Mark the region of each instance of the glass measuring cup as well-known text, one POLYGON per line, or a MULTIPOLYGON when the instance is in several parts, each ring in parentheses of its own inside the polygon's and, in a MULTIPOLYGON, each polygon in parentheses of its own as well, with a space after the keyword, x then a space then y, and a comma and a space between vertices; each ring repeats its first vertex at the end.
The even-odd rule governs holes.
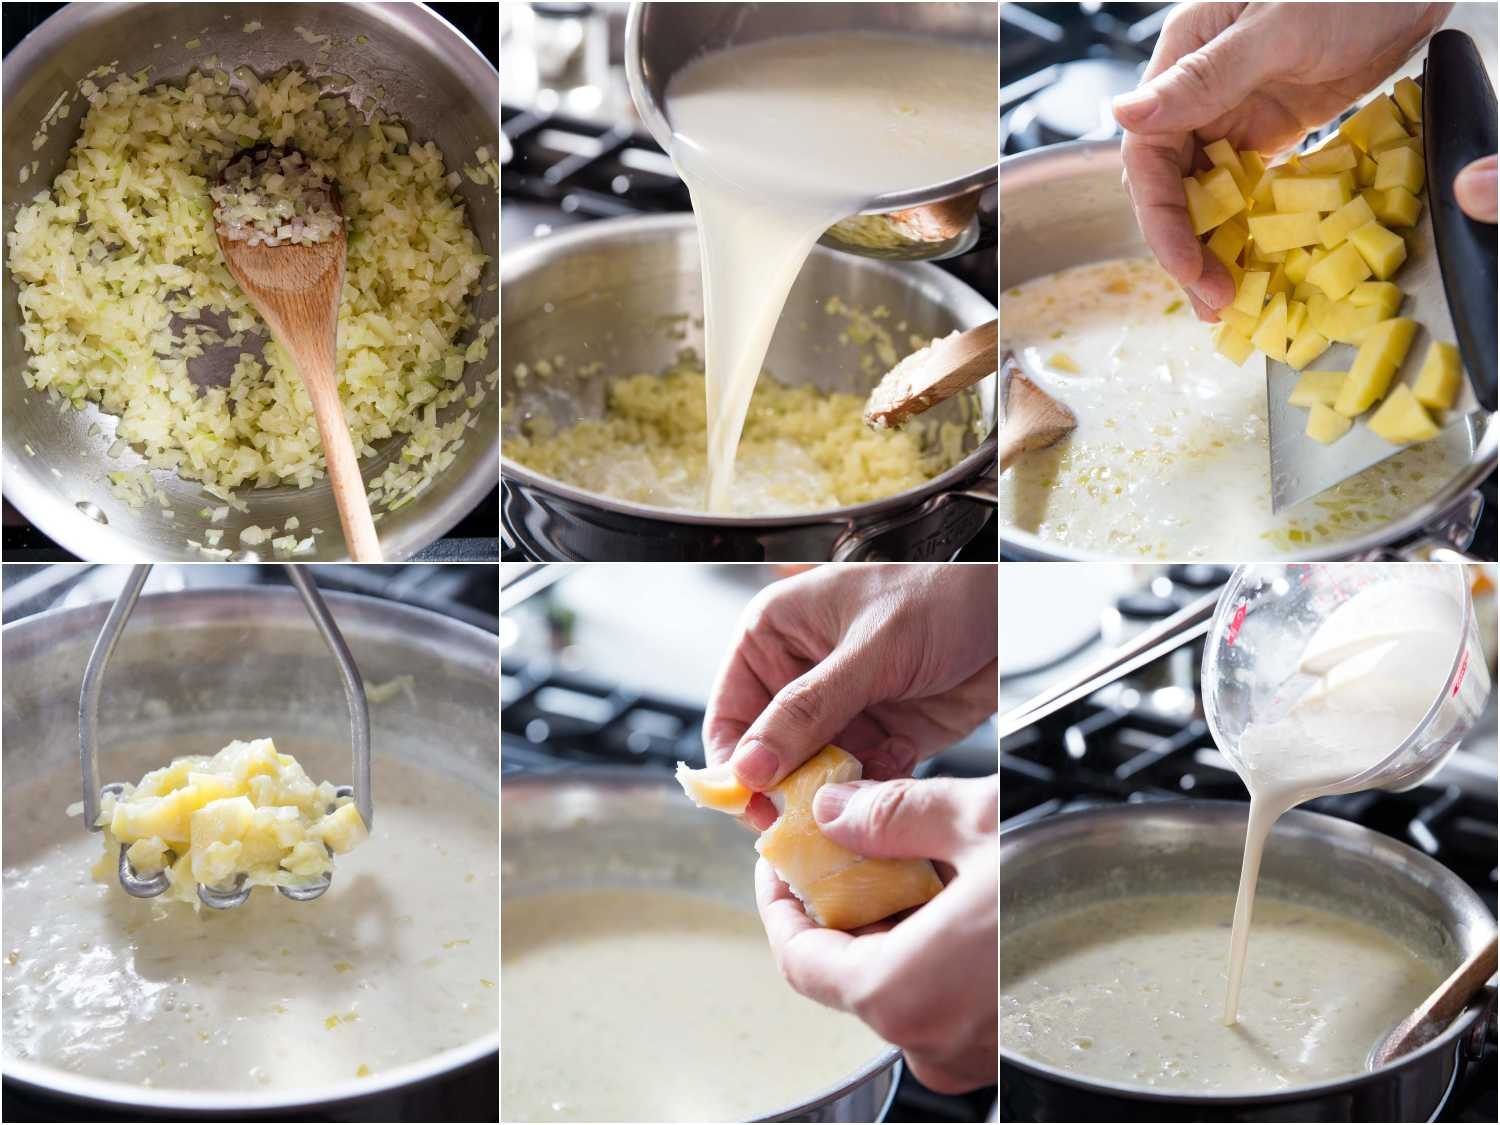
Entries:
POLYGON ((1365 587, 1392 581, 1417 584, 1442 592, 1460 606, 1460 623, 1452 638, 1452 658, 1443 689, 1416 727, 1380 762, 1350 778, 1338 789, 1344 793, 1376 788, 1397 791, 1415 787, 1436 773, 1451 755, 1482 710, 1491 688, 1465 567, 1439 563, 1244 564, 1236 569, 1222 592, 1211 624, 1201 669, 1201 688, 1207 722, 1217 746, 1243 778, 1246 772, 1239 741, 1248 724, 1281 720, 1316 681, 1298 668, 1309 639, 1334 610, 1365 587))

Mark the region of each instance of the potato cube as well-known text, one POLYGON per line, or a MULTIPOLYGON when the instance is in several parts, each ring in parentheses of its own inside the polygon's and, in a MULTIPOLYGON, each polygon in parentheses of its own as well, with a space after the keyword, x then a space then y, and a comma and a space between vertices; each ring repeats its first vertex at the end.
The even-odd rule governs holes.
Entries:
POLYGON ((1275 266, 1284 263, 1287 251, 1266 251, 1256 247, 1253 241, 1249 245, 1250 249, 1247 253, 1247 268, 1266 270, 1273 270, 1275 266))
POLYGON ((1370 277, 1372 269, 1351 242, 1345 242, 1308 270, 1307 281, 1318 286, 1330 300, 1339 300, 1346 296, 1356 285, 1370 277))
POLYGON ((1348 240, 1358 251, 1378 279, 1388 280, 1406 259, 1407 252, 1404 240, 1398 235, 1373 220, 1351 232, 1348 240))
POLYGON ((1339 132, 1342 137, 1350 141, 1364 152, 1371 153, 1381 142, 1407 136, 1396 104, 1386 95, 1382 94, 1377 96, 1340 125, 1339 132))
POLYGON ((1314 326, 1331 341, 1356 345, 1361 343, 1368 329, 1383 319, 1378 308, 1373 306, 1357 306, 1346 300, 1326 302, 1321 306, 1314 326))
POLYGON ((1273 206, 1273 185, 1276 180, 1287 174, 1287 170, 1281 167, 1264 168, 1251 190, 1250 198, 1253 205, 1269 209, 1273 206))
POLYGON ((1238 209, 1227 206, 1225 202, 1215 196, 1197 179, 1188 176, 1182 180, 1188 213, 1196 235, 1204 234, 1231 218, 1238 209))
POLYGON ((1362 413, 1384 395, 1411 345, 1417 326, 1416 322, 1408 318, 1395 318, 1377 323, 1368 330, 1360 346, 1334 408, 1348 418, 1362 413))
POLYGON ((1266 306, 1251 342, 1269 357, 1282 362, 1286 359, 1287 338, 1287 302, 1284 294, 1277 294, 1266 306))
POLYGON ((1345 240, 1350 232, 1367 223, 1374 221, 1376 216, 1368 202, 1361 195, 1355 195, 1350 201, 1321 221, 1319 225, 1319 235, 1322 245, 1331 251, 1345 240))
POLYGON ((1420 127, 1422 120, 1422 89, 1413 79, 1406 77, 1399 80, 1395 85, 1392 96, 1409 127, 1420 127))
POLYGON ((1198 178, 1205 188, 1218 202, 1222 208, 1233 214, 1245 210, 1247 203, 1230 169, 1223 167, 1217 167, 1209 171, 1202 173, 1198 178))
POLYGON ((1396 386, 1390 395, 1368 421, 1369 428, 1383 439, 1394 444, 1408 444, 1430 440, 1439 434, 1440 430, 1410 388, 1404 383, 1396 386))
POLYGON ((206 886, 227 888, 233 884, 240 867, 241 843, 237 840, 230 842, 212 842, 199 851, 196 847, 190 855, 190 867, 194 881, 206 886))
POLYGON ((1252 315, 1248 315, 1233 307, 1233 305, 1217 311, 1222 323, 1231 327, 1237 332, 1248 339, 1253 333, 1259 321, 1259 309, 1252 315))
POLYGON ((1376 145, 1370 155, 1377 161, 1377 171, 1380 156, 1387 151, 1398 148, 1407 149, 1419 157, 1424 157, 1423 145, 1420 136, 1406 136, 1399 138, 1393 138, 1376 145))
POLYGON ((1348 373, 1337 371, 1310 371, 1302 374, 1288 399, 1290 405, 1307 408, 1319 403, 1331 408, 1348 373))
POLYGON ((1277 263, 1271 271, 1271 275, 1267 285, 1267 300, 1279 293, 1288 293, 1291 288, 1291 283, 1286 274, 1284 263, 1277 263))
POLYGON ((1288 333, 1289 339, 1295 340, 1307 322, 1307 304, 1303 301, 1288 298, 1288 333))
POLYGON ((1404 146, 1399 146, 1382 151, 1377 158, 1377 172, 1373 187, 1376 191, 1386 191, 1395 187, 1400 187, 1415 195, 1420 193, 1425 183, 1425 163, 1421 155, 1404 146))
POLYGON ((242 839, 251 828, 255 817, 255 807, 247 797, 242 796, 211 801, 192 814, 190 842, 193 848, 198 849, 214 842, 230 843, 242 839))
POLYGON ((1344 141, 1337 141, 1311 153, 1301 154, 1300 163, 1303 171, 1313 175, 1335 173, 1356 168, 1359 155, 1350 143, 1344 141))
POLYGON ((1241 150, 1237 153, 1241 166, 1245 172, 1247 180, 1253 187, 1259 180, 1266 170, 1266 165, 1263 158, 1259 153, 1252 150, 1241 150))
POLYGON ((1374 208, 1374 216, 1389 227, 1410 227, 1415 225, 1419 219, 1422 205, 1421 200, 1403 187, 1397 186, 1380 193, 1381 203, 1374 208))
POLYGON ((1352 420, 1340 414, 1321 402, 1317 402, 1311 406, 1305 431, 1308 436, 1323 444, 1329 444, 1341 438, 1352 427, 1352 420))
POLYGON ((1462 384, 1463 372, 1461 357, 1456 346, 1450 343, 1434 340, 1430 345, 1414 386, 1415 397, 1424 406, 1433 410, 1447 410, 1452 407, 1458 396, 1462 384))
POLYGON ((1356 168, 1356 181, 1358 186, 1362 188, 1370 187, 1374 182, 1377 173, 1378 167, 1374 159, 1367 155, 1361 153, 1356 168))
POLYGON ((280 866, 294 875, 305 877, 317 876, 331 869, 332 862, 323 843, 305 840, 296 845, 282 861, 280 866))
POLYGON ((1215 350, 1237 366, 1242 365, 1253 353, 1254 347, 1249 338, 1227 323, 1222 323, 1217 331, 1215 338, 1215 350))
POLYGON ((1294 247, 1310 245, 1318 241, 1318 225, 1321 217, 1316 210, 1285 214, 1251 215, 1248 220, 1249 231, 1257 252, 1267 252, 1272 253, 1289 250, 1294 247))
POLYGON ((1275 180, 1272 185, 1272 197, 1276 210, 1281 213, 1314 212, 1333 212, 1349 200, 1349 189, 1344 181, 1336 174, 1328 175, 1288 177, 1275 180))
POLYGON ((1347 299, 1352 304, 1358 307, 1373 306, 1379 310, 1378 320, 1384 320, 1395 316, 1405 296, 1399 287, 1392 282, 1378 281, 1367 281, 1358 285, 1352 290, 1347 299))
POLYGON ((1204 154, 1216 168, 1223 168, 1229 172, 1242 196, 1247 194, 1254 185, 1247 182, 1247 177, 1239 156, 1226 139, 1220 139, 1204 147, 1204 154))
POLYGON ((1329 340, 1311 326, 1304 326, 1294 338, 1287 349, 1285 362, 1294 369, 1301 370, 1323 353, 1329 347, 1329 340))
POLYGON ((151 836, 143 838, 130 845, 127 851, 127 856, 132 867, 137 874, 144 876, 150 876, 162 870, 167 864, 167 845, 160 837, 151 836))
POLYGON ((1312 257, 1309 251, 1303 247, 1295 247, 1287 252, 1284 262, 1287 277, 1295 286, 1306 280, 1306 274, 1312 263, 1312 257))
POLYGON ((1222 263, 1227 267, 1235 266, 1248 240, 1248 227, 1244 220, 1237 218, 1232 218, 1214 229, 1207 243, 1208 250, 1222 263))
POLYGON ((356 807, 351 803, 341 806, 318 822, 313 831, 334 853, 341 854, 350 851, 368 838, 368 832, 356 807))
POLYGON ((1258 319, 1265 301, 1270 275, 1269 271, 1247 270, 1243 276, 1232 307, 1236 310, 1258 319))

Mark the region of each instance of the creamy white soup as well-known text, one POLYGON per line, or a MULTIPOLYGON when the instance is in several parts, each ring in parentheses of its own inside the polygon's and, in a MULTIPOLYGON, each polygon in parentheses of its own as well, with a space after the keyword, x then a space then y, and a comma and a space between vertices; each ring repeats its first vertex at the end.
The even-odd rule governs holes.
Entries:
POLYGON ((77 797, 77 777, 69 770, 7 795, 4 831, 4 1044, 7 1055, 78 1074, 140 1086, 213 1091, 289 1090, 370 1076, 494 1034, 498 1020, 498 813, 495 798, 441 774, 378 757, 374 764, 375 826, 368 842, 338 860, 331 888, 320 900, 298 904, 263 886, 239 909, 195 912, 187 903, 130 898, 116 883, 100 884, 89 877, 100 843, 62 810, 77 797))
POLYGON ((1239 367, 1214 352, 1211 331, 1195 317, 1177 285, 1150 259, 1120 259, 1085 265, 1038 278, 1005 292, 1001 304, 1002 350, 1012 350, 1037 384, 1071 408, 1078 420, 1077 431, 1051 448, 1026 454, 999 479, 1001 523, 1077 550, 1131 557, 1249 561, 1303 551, 1377 529, 1432 496, 1462 466, 1467 452, 1453 435, 1415 446, 1314 498, 1272 515, 1264 360, 1258 354, 1239 367))

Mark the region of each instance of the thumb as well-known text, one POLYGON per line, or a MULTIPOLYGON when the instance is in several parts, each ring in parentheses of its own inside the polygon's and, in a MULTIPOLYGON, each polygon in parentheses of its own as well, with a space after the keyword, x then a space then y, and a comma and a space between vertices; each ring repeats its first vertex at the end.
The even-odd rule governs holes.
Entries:
POLYGON ((1116 98, 1112 106, 1116 120, 1125 130, 1137 133, 1187 133, 1204 126, 1238 108, 1263 84, 1267 68, 1260 63, 1265 54, 1250 36, 1233 27, 1205 45, 1179 58, 1174 64, 1137 89, 1116 98))
POLYGON ((978 840, 995 838, 997 805, 995 780, 938 778, 926 780, 901 779, 883 782, 863 781, 822 786, 816 793, 812 809, 820 829, 830 840, 864 856, 876 858, 928 858, 952 862, 978 840))
POLYGON ((1497 221, 1497 169, 1497 156, 1489 156, 1473 162, 1464 168, 1454 180, 1454 196, 1460 208, 1472 219, 1493 224, 1497 221))

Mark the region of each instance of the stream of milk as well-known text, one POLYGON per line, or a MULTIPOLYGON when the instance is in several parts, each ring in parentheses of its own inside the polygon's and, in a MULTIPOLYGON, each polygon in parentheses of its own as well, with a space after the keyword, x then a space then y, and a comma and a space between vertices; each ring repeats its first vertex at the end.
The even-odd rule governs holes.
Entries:
POLYGON ((1312 798, 1372 787, 1363 775, 1386 760, 1415 730, 1444 690, 1464 627, 1462 606, 1438 589, 1398 580, 1369 585, 1338 606, 1311 635, 1301 657, 1299 671, 1315 680, 1284 716, 1269 722, 1248 724, 1239 739, 1240 772, 1252 797, 1233 927, 1223 1023, 1236 1024, 1254 900, 1264 845, 1278 817, 1312 798))
POLYGON ((727 508, 736 451, 755 384, 788 294, 816 241, 831 225, 866 208, 877 197, 943 183, 991 165, 997 161, 998 123, 996 56, 993 46, 968 46, 940 40, 868 32, 845 32, 778 38, 712 52, 686 66, 668 85, 664 107, 673 130, 670 154, 690 192, 699 230, 703 280, 708 425, 708 509, 727 508))

